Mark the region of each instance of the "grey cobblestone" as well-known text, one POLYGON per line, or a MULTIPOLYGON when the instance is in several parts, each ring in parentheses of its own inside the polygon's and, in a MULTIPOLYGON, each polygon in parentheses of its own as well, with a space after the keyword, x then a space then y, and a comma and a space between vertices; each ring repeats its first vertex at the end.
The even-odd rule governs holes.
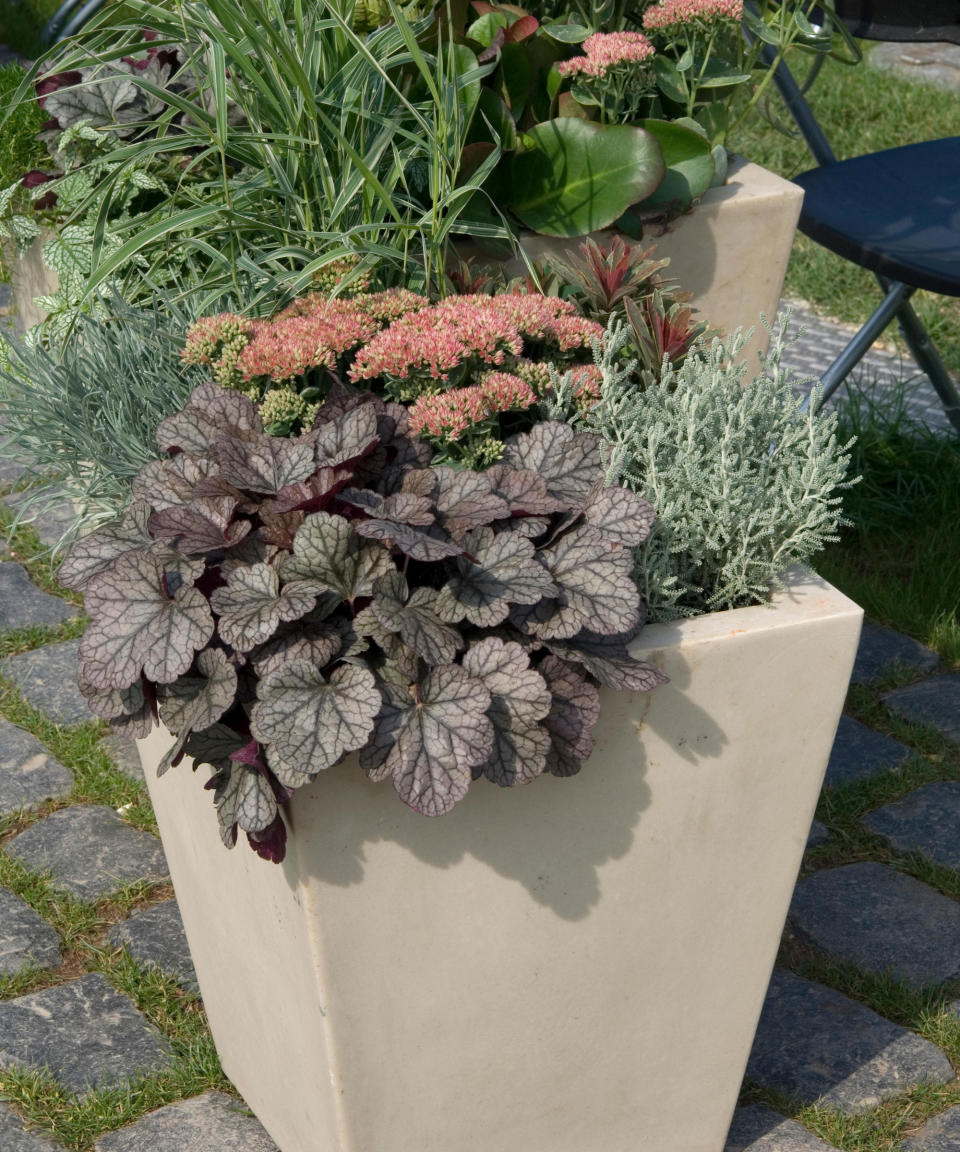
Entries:
POLYGON ((882 973, 886 971, 916 987, 941 983, 960 973, 960 904, 912 878, 876 862, 861 862, 821 871, 800 880, 795 889, 789 915, 795 929, 830 955, 855 964, 867 971, 882 973))
POLYGON ((894 769, 912 756, 911 750, 901 743, 883 734, 874 731, 850 717, 842 716, 826 770, 824 782, 825 786, 834 787, 850 782, 869 778, 894 769))
POLYGON ((109 941, 116 946, 126 945, 135 959, 155 967, 177 979, 183 987, 198 996, 199 989, 177 902, 172 899, 134 914, 127 920, 118 923, 110 932, 109 941))
POLYGON ((5 888, 0 888, 0 975, 13 975, 30 966, 41 968, 58 968, 61 963, 58 935, 42 917, 21 899, 5 888))
POLYGON ((724 1152, 836 1152, 835 1147, 826 1144, 794 1120, 788 1119, 761 1105, 749 1105, 737 1109, 734 1115, 724 1152))
POLYGON ((865 621, 863 627, 851 680, 855 684, 868 682, 897 666, 913 669, 924 674, 933 671, 939 663, 938 654, 915 640, 887 627, 865 621))
POLYGON ((927 1121, 918 1135, 903 1142, 902 1152, 956 1152, 960 1147, 960 1106, 956 1106, 927 1121))
POLYGON ((22 628, 38 625, 56 625, 69 618, 79 616, 81 610, 76 606, 43 591, 33 584, 25 568, 17 562, 0 562, 0 631, 22 628))
POLYGON ((65 1152, 63 1146, 35 1130, 28 1130, 19 1116, 7 1105, 0 1102, 0 1149, 4 1152, 65 1152))
POLYGON ((50 548, 55 547, 73 525, 76 515, 72 506, 66 499, 61 502, 40 502, 26 494, 17 493, 4 498, 3 503, 15 515, 22 513, 20 523, 33 529, 42 544, 50 548))
POLYGON ((170 1047, 157 1029, 151 1026, 130 1000, 116 991, 102 975, 94 973, 54 988, 0 1003, 0 1067, 48 1068, 55 1081, 70 1093, 79 1094, 103 1087, 120 1085, 142 1071, 164 1069, 170 1060, 170 1047))
POLYGON ((93 717, 77 685, 79 641, 74 640, 50 645, 0 660, 0 672, 14 682, 28 703, 46 713, 57 724, 74 725, 90 721, 93 717))
POLYGON ((166 862, 160 842, 148 833, 132 827, 111 809, 101 806, 85 805, 60 809, 16 836, 7 847, 8 853, 34 872, 51 871, 53 886, 81 900, 91 901, 115 891, 125 884, 140 880, 163 880, 167 878, 166 862))
POLYGON ((951 781, 934 783, 912 791, 900 800, 867 814, 862 821, 870 830, 886 838, 893 848, 904 853, 917 851, 936 863, 960 871, 960 783, 951 781))
POLYGON ((944 1084, 954 1078, 955 1072, 944 1054, 930 1042, 894 1024, 842 994, 782 970, 774 971, 747 1068, 747 1077, 758 1084, 834 1108, 846 1114, 858 1114, 875 1108, 886 1099, 924 1083, 944 1084))
POLYGON ((241 1102, 222 1093, 210 1092, 201 1096, 175 1103, 149 1114, 131 1126, 108 1133, 95 1143, 95 1152, 278 1152, 275 1144, 256 1119, 243 1114, 241 1102))
POLYGON ((119 734, 112 733, 102 738, 101 743, 109 754, 117 768, 132 779, 143 780, 143 769, 135 741, 119 734))
POLYGON ((73 787, 73 777, 70 771, 53 757, 52 753, 32 734, 0 718, 0 815, 12 813, 24 808, 37 805, 46 800, 59 799, 68 797, 73 787))
POLYGON ((885 694, 882 699, 895 713, 907 720, 922 722, 933 726, 949 739, 960 743, 960 674, 953 673, 936 676, 885 694))

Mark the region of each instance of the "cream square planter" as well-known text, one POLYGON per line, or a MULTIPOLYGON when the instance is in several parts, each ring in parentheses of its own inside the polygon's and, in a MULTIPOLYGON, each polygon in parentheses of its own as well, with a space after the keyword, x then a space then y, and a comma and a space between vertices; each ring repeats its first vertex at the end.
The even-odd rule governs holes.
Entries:
POLYGON ((645 629, 634 650, 669 673, 671 684, 644 695, 605 693, 594 754, 579 776, 505 791, 481 781, 449 816, 430 821, 405 809, 389 785, 371 785, 352 758, 294 795, 287 860, 278 868, 259 859, 242 844, 230 853, 220 843, 204 769, 192 776, 186 763, 158 781, 154 769, 170 737, 158 730, 139 745, 213 1034, 227 1073, 284 1152, 722 1152, 855 655, 862 610, 819 578, 798 572, 773 603, 645 629))

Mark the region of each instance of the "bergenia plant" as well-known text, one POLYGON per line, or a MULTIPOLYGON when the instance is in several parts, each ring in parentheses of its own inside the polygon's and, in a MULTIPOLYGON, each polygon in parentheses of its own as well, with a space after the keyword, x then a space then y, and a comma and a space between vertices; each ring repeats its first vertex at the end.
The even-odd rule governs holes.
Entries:
POLYGON ((577 773, 589 755, 599 708, 598 685, 645 691, 664 679, 657 670, 630 657, 629 643, 643 620, 630 550, 646 538, 654 518, 650 505, 624 488, 604 487, 598 440, 560 423, 542 423, 505 444, 502 463, 483 473, 430 464, 430 447, 408 435, 406 408, 338 387, 321 403, 311 430, 295 438, 269 435, 251 398, 208 382, 158 428, 158 443, 170 456, 145 465, 133 487, 133 502, 118 521, 79 541, 60 570, 64 585, 83 591, 90 622, 80 648, 81 688, 94 713, 129 735, 144 737, 158 719, 174 734, 160 773, 187 757, 208 768, 223 841, 230 848, 242 829, 255 852, 278 862, 285 855, 286 831, 281 809, 294 791, 356 753, 371 781, 390 779, 403 802, 428 817, 447 813, 481 777, 503 787, 527 783, 545 772, 561 776, 577 773))

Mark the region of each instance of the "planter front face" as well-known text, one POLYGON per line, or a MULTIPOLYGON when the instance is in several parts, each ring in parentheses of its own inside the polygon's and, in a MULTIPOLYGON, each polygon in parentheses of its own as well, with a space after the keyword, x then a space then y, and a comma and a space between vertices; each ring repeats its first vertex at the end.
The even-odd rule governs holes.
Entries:
POLYGON ((594 754, 579 776, 506 791, 480 782, 452 814, 432 822, 407 811, 387 785, 371 785, 352 759, 295 794, 287 862, 280 868, 256 859, 244 844, 228 853, 219 842, 210 797, 184 767, 158 781, 153 770, 168 739, 157 732, 140 747, 210 1022, 227 1073, 285 1152, 721 1152, 840 712, 859 634, 861 609, 815 577, 778 596, 775 608, 751 608, 645 630, 635 651, 663 667, 672 683, 645 695, 605 693, 594 754))

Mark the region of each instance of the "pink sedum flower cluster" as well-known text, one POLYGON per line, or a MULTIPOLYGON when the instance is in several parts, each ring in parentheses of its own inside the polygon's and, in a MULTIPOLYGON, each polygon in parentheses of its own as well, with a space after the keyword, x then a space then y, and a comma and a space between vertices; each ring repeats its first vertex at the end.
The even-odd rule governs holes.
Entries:
POLYGON ((661 0, 657 4, 645 11, 643 18, 643 27, 649 31, 658 31, 697 21, 709 23, 718 20, 727 19, 741 21, 743 13, 743 0, 661 0))
POLYGON ((410 429, 413 435, 441 441, 456 442, 469 429, 502 412, 524 410, 537 403, 537 396, 527 383, 514 374, 506 372, 489 372, 477 384, 434 395, 420 397, 410 408, 410 429))
POLYGON ((525 341, 551 344, 564 353, 589 346, 591 337, 603 332, 599 325, 576 315, 573 305, 557 298, 536 295, 508 294, 496 296, 474 295, 450 297, 431 307, 408 313, 381 331, 358 353, 349 377, 354 382, 380 377, 402 380, 423 376, 440 383, 448 381, 455 370, 470 362, 497 368, 510 356, 521 356, 525 341))
POLYGON ((562 76, 585 76, 597 79, 604 79, 612 68, 623 65, 642 64, 651 59, 655 52, 654 47, 642 33, 628 32, 594 33, 581 44, 585 54, 559 63, 557 69, 562 76))

